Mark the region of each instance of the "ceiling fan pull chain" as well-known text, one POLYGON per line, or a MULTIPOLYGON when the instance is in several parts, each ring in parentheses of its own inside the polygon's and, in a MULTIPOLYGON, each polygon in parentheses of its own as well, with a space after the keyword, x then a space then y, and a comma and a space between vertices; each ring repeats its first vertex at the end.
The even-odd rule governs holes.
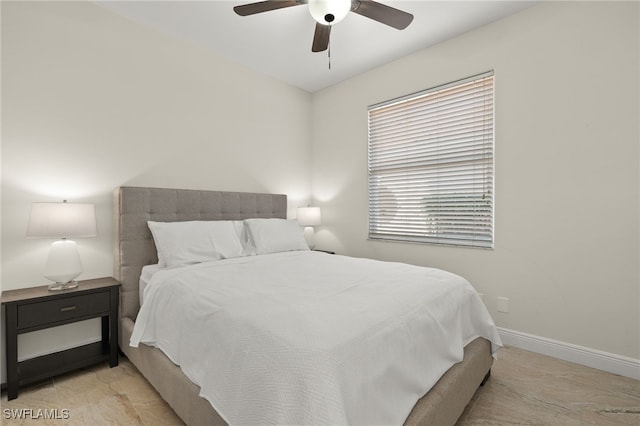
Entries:
POLYGON ((330 71, 331 67, 331 55, 330 42, 328 45, 328 68, 330 71))

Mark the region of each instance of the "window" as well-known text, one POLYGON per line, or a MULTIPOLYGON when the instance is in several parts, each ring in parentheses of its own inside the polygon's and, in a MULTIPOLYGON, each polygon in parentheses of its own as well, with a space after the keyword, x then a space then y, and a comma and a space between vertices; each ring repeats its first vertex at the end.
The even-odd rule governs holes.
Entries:
POLYGON ((369 238, 489 248, 493 247, 493 148, 494 142, 493 71, 369 107, 368 181, 369 201, 369 238))

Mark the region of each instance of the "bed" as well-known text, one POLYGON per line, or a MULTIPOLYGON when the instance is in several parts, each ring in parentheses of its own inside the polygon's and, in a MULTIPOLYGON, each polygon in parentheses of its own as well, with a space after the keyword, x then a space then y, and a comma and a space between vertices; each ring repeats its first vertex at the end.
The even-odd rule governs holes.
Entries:
MULTIPOLYGON (((120 322, 120 349, 147 379, 181 418, 189 425, 223 425, 227 423, 207 399, 201 397, 202 388, 192 382, 181 369, 156 347, 140 344, 136 348, 130 345, 140 310, 140 277, 144 266, 158 263, 157 250, 147 222, 224 221, 258 218, 273 218, 286 219, 287 202, 286 195, 135 187, 120 187, 115 192, 115 240, 116 277, 121 283, 120 322)), ((469 342, 464 348, 463 359, 452 366, 443 374, 424 396, 419 398, 403 422, 408 425, 453 425, 478 388, 489 376, 495 350, 500 342, 496 334, 491 339, 479 337, 469 342)), ((323 262, 343 262, 339 257, 321 253, 302 253, 295 261, 318 255, 325 256, 323 262)), ((298 256, 294 253, 282 256, 289 257, 298 256)))

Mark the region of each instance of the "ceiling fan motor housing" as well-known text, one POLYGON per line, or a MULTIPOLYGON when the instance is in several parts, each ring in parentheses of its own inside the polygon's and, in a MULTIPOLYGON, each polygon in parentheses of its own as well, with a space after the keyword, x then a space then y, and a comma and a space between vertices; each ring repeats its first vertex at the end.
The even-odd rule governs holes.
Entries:
POLYGON ((333 25, 343 20, 347 15, 351 9, 351 0, 308 0, 308 5, 309 11, 313 18, 319 23, 325 25, 333 25))

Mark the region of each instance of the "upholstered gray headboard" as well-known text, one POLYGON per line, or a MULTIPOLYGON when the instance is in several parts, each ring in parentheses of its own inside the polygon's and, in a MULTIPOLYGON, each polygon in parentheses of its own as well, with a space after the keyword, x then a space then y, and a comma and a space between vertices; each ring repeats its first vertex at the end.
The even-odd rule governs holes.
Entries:
POLYGON ((229 220, 239 220, 249 218, 286 218, 287 208, 287 195, 251 193, 133 187, 121 187, 116 189, 114 194, 115 220, 115 276, 121 283, 120 310, 121 316, 135 319, 139 309, 139 279, 143 266, 157 263, 157 254, 154 242, 146 221, 229 220))

